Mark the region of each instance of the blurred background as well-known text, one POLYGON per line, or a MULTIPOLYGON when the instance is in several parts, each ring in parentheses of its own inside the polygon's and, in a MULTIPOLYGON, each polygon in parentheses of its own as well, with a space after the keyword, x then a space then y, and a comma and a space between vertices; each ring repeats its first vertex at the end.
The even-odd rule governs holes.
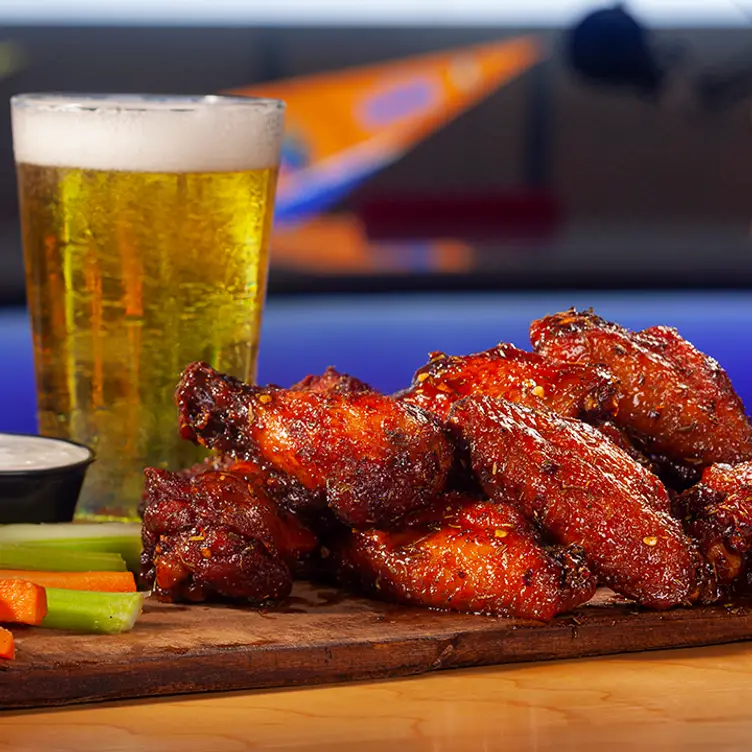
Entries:
POLYGON ((8 104, 14 92, 42 90, 177 93, 230 92, 279 96, 289 101, 289 124, 272 249, 268 326, 277 332, 262 345, 262 378, 285 383, 328 363, 350 368, 385 389, 402 385, 428 349, 476 350, 513 335, 524 346, 524 321, 563 305, 592 303, 628 325, 675 324, 723 362, 744 392, 747 371, 738 344, 739 327, 752 319, 746 293, 752 283, 752 0, 637 0, 619 5, 587 0, 526 0, 525 4, 491 0, 380 0, 376 3, 230 0, 28 0, 23 3, 0 0, 0 305, 21 307, 24 295, 8 104), (294 338, 302 316, 308 322, 306 341, 294 338), (382 296, 403 292, 398 308, 382 296), (378 357, 361 342, 369 338, 380 347, 378 357), (314 324, 327 333, 310 337, 314 324), (372 334, 357 332, 363 321, 372 334))
POLYGON ((271 293, 356 290, 439 289, 746 287, 752 279, 749 261, 752 194, 752 0, 636 0, 618 7, 592 1, 529 0, 522 5, 490 0, 381 0, 377 3, 228 0, 107 0, 30 0, 24 3, 0 1, 0 302, 20 304, 24 292, 7 99, 15 92, 38 90, 201 93, 230 90, 281 95, 289 101, 291 120, 272 257, 271 293))

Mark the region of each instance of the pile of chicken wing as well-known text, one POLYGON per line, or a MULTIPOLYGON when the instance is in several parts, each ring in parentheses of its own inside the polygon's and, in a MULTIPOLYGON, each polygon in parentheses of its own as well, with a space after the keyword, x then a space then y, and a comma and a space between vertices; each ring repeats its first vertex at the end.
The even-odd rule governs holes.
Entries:
POLYGON ((203 465, 178 472, 145 470, 142 575, 158 597, 168 601, 236 600, 262 605, 288 596, 295 578, 334 581, 346 588, 384 600, 441 609, 546 620, 587 602, 600 584, 651 610, 725 601, 752 589, 752 425, 724 370, 667 326, 632 332, 593 313, 568 310, 531 323, 532 352, 503 343, 483 353, 460 356, 433 353, 406 390, 389 397, 332 368, 288 388, 251 386, 196 362, 186 368, 175 393, 181 436, 215 451, 203 465))

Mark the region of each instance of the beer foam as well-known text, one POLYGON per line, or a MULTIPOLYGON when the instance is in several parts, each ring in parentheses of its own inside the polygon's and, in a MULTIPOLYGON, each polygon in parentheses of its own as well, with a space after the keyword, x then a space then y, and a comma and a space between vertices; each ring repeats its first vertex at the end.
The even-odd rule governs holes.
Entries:
POLYGON ((284 126, 284 105, 274 100, 227 97, 85 96, 51 95, 22 95, 13 98, 12 117, 14 151, 17 162, 43 166, 142 172, 219 172, 269 168, 278 165, 284 126))

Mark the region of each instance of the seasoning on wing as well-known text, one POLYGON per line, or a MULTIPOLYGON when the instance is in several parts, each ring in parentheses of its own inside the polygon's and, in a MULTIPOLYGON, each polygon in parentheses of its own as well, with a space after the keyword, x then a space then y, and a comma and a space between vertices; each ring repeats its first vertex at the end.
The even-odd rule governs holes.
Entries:
POLYGON ((371 386, 351 375, 337 371, 334 367, 330 366, 320 375, 308 375, 291 387, 290 391, 302 391, 328 393, 347 393, 370 392, 376 391, 371 386))
POLYGON ((743 406, 727 375, 715 360, 700 352, 670 327, 654 327, 634 333, 616 324, 607 322, 591 312, 578 312, 573 309, 537 320, 531 324, 531 340, 536 350, 545 355, 578 363, 604 365, 619 379, 621 392, 615 422, 629 430, 659 462, 662 456, 685 467, 684 478, 676 475, 678 482, 691 483, 698 474, 687 471, 716 463, 737 463, 752 458, 752 427, 743 406))
POLYGON ((413 605, 540 620, 548 620, 589 600, 595 592, 596 583, 577 547, 543 546, 539 532, 510 504, 481 501, 462 494, 446 494, 433 510, 415 515, 400 532, 369 530, 347 530, 326 551, 325 565, 343 585, 360 590, 377 598, 413 605))
POLYGON ((142 576, 157 597, 169 601, 198 601, 220 599, 244 600, 261 603, 286 597, 292 586, 292 572, 316 547, 318 539, 291 514, 280 510, 274 502, 240 476, 228 472, 210 471, 190 477, 148 467, 145 472, 146 498, 142 529, 142 576))
POLYGON ((407 514, 430 504, 444 488, 454 452, 437 421, 426 412, 372 391, 298 391, 250 386, 231 377, 220 374, 204 363, 194 363, 183 372, 176 394, 182 436, 240 459, 247 458, 261 462, 299 482, 322 506, 326 505, 346 524, 358 526, 392 526, 407 514))
POLYGON ((694 601, 698 596, 700 558, 694 543, 684 534, 679 523, 660 509, 668 506, 667 493, 658 480, 594 428, 579 421, 561 417, 549 411, 539 411, 507 401, 473 396, 457 403, 450 414, 449 424, 469 453, 473 470, 487 494, 496 501, 512 500, 528 518, 537 521, 544 533, 560 544, 581 546, 600 582, 646 606, 659 610, 694 601))
POLYGON ((603 368, 559 361, 519 349, 510 344, 502 343, 486 351, 464 356, 448 356, 442 353, 432 353, 430 362, 418 370, 409 389, 395 396, 400 400, 412 403, 433 413, 445 420, 454 402, 471 394, 503 398, 533 407, 545 406, 560 414, 575 418, 604 419, 616 413, 616 380, 603 368))

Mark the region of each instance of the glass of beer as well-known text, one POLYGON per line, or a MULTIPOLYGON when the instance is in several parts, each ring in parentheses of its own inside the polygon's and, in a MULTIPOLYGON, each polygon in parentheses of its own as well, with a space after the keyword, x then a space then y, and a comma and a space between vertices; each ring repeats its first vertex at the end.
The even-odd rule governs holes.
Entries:
POLYGON ((86 443, 98 458, 90 470, 75 514, 84 518, 135 519, 142 492, 143 467, 185 468, 203 458, 203 451, 178 438, 173 392, 181 371, 190 361, 201 360, 244 380, 254 380, 268 265, 268 248, 284 119, 284 103, 275 100, 210 96, 202 97, 26 94, 12 98, 12 119, 29 307, 33 334, 40 434, 86 443))

